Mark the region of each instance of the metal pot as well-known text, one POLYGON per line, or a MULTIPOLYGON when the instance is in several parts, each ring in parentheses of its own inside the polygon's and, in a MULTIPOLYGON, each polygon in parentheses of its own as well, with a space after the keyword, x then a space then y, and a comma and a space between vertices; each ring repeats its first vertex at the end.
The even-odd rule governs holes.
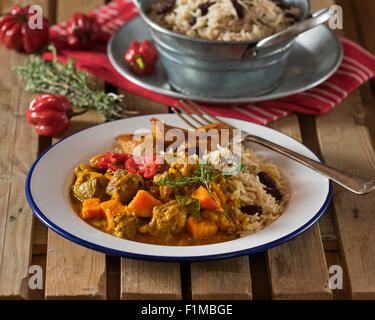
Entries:
MULTIPOLYGON (((257 44, 261 39, 253 41, 223 41, 209 40, 187 36, 166 29, 157 24, 148 17, 152 4, 161 0, 142 0, 138 5, 141 16, 148 26, 162 63, 168 76, 169 82, 175 89, 188 95, 202 96, 207 95, 219 98, 229 98, 248 95, 258 96, 273 90, 280 84, 285 70, 286 63, 294 42, 294 38, 266 48, 260 48, 256 55, 248 54, 257 44)), ((285 4, 297 7, 301 13, 301 22, 309 16, 310 7, 309 0, 282 0, 285 4)))

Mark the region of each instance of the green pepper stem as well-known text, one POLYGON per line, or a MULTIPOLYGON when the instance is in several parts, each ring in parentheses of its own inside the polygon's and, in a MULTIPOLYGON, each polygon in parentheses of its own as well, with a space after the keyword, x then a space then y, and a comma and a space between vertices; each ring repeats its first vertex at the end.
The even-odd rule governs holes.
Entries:
POLYGON ((67 114, 68 118, 70 119, 72 118, 86 113, 89 109, 85 109, 87 110, 83 110, 81 111, 75 112, 72 110, 68 111, 67 114))

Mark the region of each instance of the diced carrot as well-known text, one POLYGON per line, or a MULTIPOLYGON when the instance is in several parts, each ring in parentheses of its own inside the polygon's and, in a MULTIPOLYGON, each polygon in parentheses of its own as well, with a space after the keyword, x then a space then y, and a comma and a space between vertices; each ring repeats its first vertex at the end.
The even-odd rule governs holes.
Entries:
POLYGON ((100 204, 101 200, 97 198, 90 198, 92 199, 88 199, 84 200, 82 210, 82 218, 85 219, 93 219, 98 217, 103 216, 103 212, 100 206, 100 204))
POLYGON ((125 212, 126 211, 126 207, 118 200, 111 200, 101 203, 100 206, 104 213, 108 223, 107 225, 107 229, 109 230, 113 230, 115 226, 115 224, 111 218, 115 216, 119 215, 125 212))
POLYGON ((203 220, 199 222, 194 216, 190 215, 187 219, 186 224, 187 229, 190 235, 195 239, 203 239, 208 238, 216 234, 218 230, 217 226, 214 222, 203 220))
POLYGON ((128 209, 131 211, 137 216, 144 218, 148 218, 152 217, 153 209, 155 207, 162 204, 162 202, 156 199, 148 192, 143 190, 139 190, 136 195, 130 203, 129 202, 128 209))
POLYGON ((192 193, 191 198, 195 198, 200 200, 200 205, 201 209, 214 210, 220 208, 221 205, 220 200, 215 191, 212 190, 211 194, 213 195, 211 196, 207 189, 202 186, 199 187, 199 188, 192 193))

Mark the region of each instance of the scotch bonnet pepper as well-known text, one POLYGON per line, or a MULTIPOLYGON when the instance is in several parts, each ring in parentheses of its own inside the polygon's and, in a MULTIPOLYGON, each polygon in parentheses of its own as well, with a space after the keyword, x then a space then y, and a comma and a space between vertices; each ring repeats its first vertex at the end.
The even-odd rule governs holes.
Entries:
POLYGON ((41 17, 41 25, 38 29, 37 22, 38 16, 36 16, 37 13, 33 10, 30 11, 30 6, 22 7, 20 5, 16 5, 9 13, 1 17, 0 18, 0 40, 6 48, 21 51, 28 53, 34 53, 40 50, 48 42, 49 28, 49 21, 46 17, 41 17))
POLYGON ((91 48, 100 37, 102 33, 101 28, 94 16, 90 16, 80 13, 75 13, 71 19, 68 23, 67 28, 67 42, 70 47, 78 49, 87 49, 91 48))
POLYGON ((72 106, 68 99, 65 96, 49 94, 42 94, 33 99, 26 114, 29 123, 35 126, 35 130, 38 135, 45 136, 56 136, 68 128, 69 128, 71 122, 70 117, 72 113, 72 106))
POLYGON ((152 43, 148 40, 144 40, 144 41, 140 43, 136 41, 132 43, 125 55, 125 61, 129 64, 131 68, 134 73, 140 75, 144 75, 152 72, 155 67, 158 57, 157 51, 152 43))

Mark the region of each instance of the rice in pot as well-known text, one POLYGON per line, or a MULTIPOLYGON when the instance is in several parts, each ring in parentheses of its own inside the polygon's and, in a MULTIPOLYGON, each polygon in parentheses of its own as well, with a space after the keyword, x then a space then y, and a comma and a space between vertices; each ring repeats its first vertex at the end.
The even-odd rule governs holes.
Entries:
POLYGON ((172 31, 193 37, 197 37, 205 39, 230 41, 251 40, 266 37, 281 31, 287 28, 300 19, 300 12, 297 8, 285 6, 278 1, 262 0, 219 0, 215 1, 199 0, 167 0, 153 5, 150 15, 151 19, 163 27, 172 31))

